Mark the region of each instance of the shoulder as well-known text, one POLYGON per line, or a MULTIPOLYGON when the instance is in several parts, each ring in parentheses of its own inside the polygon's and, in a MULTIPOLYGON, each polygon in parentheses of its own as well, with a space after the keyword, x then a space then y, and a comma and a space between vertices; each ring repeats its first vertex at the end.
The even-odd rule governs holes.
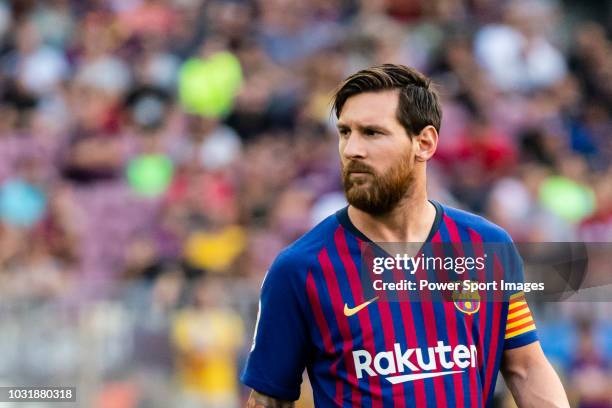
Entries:
POLYGON ((481 236, 482 240, 486 242, 513 242, 508 232, 498 225, 479 215, 449 206, 442 205, 444 212, 444 216, 449 218, 456 224, 458 228, 463 228, 474 232, 481 236))
MULTIPOLYGON (((310 267, 316 264, 317 256, 330 239, 333 239, 333 235, 335 231, 339 226, 336 215, 332 214, 318 224, 299 238, 280 251, 271 266, 267 275, 281 275, 301 276, 305 280, 305 275, 310 267)), ((271 279, 268 276, 266 280, 271 279)))

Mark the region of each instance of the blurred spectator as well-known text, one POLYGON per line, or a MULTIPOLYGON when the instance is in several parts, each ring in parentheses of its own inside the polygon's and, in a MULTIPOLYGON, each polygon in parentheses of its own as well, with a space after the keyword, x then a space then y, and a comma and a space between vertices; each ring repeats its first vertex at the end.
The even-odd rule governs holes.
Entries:
POLYGON ((215 279, 199 281, 193 288, 193 304, 177 314, 173 326, 173 343, 177 350, 177 360, 178 378, 185 395, 179 406, 238 407, 237 357, 244 340, 244 329, 242 319, 238 314, 227 307, 222 281, 215 279))
POLYGON ((571 364, 570 373, 570 392, 573 392, 577 408, 605 408, 612 407, 610 368, 609 361, 598 351, 593 334, 593 322, 588 320, 584 320, 578 323, 578 347, 576 348, 575 359, 571 364))
POLYGON ((608 242, 612 241, 612 184, 610 180, 612 173, 609 169, 608 172, 598 176, 594 181, 595 201, 595 212, 589 217, 583 220, 578 231, 580 239, 585 241, 604 242, 608 242))
POLYGON ((543 1, 525 1, 520 0, 509 2, 504 11, 504 22, 484 26, 477 34, 475 40, 475 49, 480 61, 487 70, 493 81, 503 91, 528 91, 543 87, 549 86, 562 79, 567 71, 566 62, 560 51, 554 47, 546 37, 551 21, 554 17, 551 3, 543 1))
POLYGON ((29 93, 39 96, 54 91, 61 81, 68 78, 69 68, 65 55, 52 47, 45 45, 36 26, 29 22, 24 22, 18 27, 13 50, 3 58, 2 64, 5 74, 16 81, 18 87, 29 93))

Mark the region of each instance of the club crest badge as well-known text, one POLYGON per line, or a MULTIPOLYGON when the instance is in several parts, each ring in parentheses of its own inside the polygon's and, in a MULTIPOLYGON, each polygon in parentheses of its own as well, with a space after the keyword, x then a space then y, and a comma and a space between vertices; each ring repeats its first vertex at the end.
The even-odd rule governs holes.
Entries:
POLYGON ((453 292, 452 297, 455 307, 460 311, 465 314, 470 315, 474 314, 478 312, 480 308, 480 294, 476 291, 473 292, 468 290, 461 289, 453 292))

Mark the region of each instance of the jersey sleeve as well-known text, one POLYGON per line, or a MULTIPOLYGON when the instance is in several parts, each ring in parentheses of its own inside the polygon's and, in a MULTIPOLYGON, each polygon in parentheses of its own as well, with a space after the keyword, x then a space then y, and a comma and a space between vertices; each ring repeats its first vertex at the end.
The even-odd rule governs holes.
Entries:
MULTIPOLYGON (((528 305, 523 291, 518 290, 507 294, 508 302, 508 312, 505 326, 504 349, 511 349, 527 345, 538 340, 535 323, 528 305)), ((510 252, 509 259, 509 281, 516 283, 524 283, 524 275, 523 262, 513 242, 510 240, 509 245, 510 252)))
POLYGON ((299 270, 292 266, 293 262, 290 254, 280 254, 267 273, 262 286, 257 321, 251 350, 240 380, 246 385, 263 394, 285 400, 294 401, 299 398, 302 375, 305 368, 308 345, 308 331, 304 314, 305 306, 305 283, 301 286, 299 270))

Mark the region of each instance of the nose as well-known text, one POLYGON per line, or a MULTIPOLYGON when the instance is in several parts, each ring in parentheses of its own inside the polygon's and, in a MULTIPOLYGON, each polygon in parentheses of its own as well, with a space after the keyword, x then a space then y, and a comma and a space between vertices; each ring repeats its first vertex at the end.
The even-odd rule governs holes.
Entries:
POLYGON ((347 159, 362 159, 366 157, 366 151, 365 142, 361 136, 361 135, 356 132, 352 132, 351 134, 344 139, 341 140, 340 147, 342 156, 347 159))

